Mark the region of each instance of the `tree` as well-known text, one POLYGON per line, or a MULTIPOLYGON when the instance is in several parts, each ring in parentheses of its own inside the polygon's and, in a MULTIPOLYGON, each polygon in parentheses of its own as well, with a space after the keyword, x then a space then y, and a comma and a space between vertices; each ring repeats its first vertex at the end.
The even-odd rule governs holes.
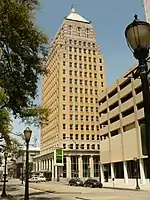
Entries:
POLYGON ((36 8, 37 10, 40 1, 36 0, 1 0, 0 7, 0 47, 1 51, 0 66, 0 87, 5 97, 4 100, 0 95, 0 103, 1 101, 0 108, 0 116, 2 115, 7 118, 5 111, 10 112, 11 110, 15 117, 19 117, 24 120, 31 118, 30 121, 37 124, 41 123, 41 121, 47 120, 48 114, 48 110, 45 108, 37 107, 34 101, 37 96, 37 84, 39 79, 46 71, 44 67, 45 58, 47 54, 47 44, 48 40, 45 34, 36 26, 34 17, 36 8))

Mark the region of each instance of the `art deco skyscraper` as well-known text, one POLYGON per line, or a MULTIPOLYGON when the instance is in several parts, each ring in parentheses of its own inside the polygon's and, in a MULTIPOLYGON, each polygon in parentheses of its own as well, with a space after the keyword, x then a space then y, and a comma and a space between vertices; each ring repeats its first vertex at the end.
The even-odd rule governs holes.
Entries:
POLYGON ((98 101, 98 97, 105 88, 106 84, 104 61, 103 57, 100 54, 100 50, 99 46, 96 42, 96 35, 93 29, 92 23, 81 16, 72 8, 70 14, 66 17, 52 42, 50 48, 50 53, 46 65, 48 72, 47 76, 44 76, 42 86, 42 102, 43 106, 48 108, 50 111, 49 121, 47 126, 42 127, 41 132, 41 154, 46 155, 53 151, 54 148, 59 147, 63 147, 65 156, 65 152, 70 152, 70 154, 75 151, 86 153, 88 155, 94 154, 99 152, 99 122, 98 101))
POLYGON ((146 19, 150 24, 150 1, 148 0, 143 0, 144 4, 145 11, 146 19))

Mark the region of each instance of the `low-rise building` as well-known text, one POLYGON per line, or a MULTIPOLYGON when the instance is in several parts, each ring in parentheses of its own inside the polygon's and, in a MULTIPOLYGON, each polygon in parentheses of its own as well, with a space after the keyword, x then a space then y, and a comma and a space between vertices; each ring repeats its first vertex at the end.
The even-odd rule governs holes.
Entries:
POLYGON ((147 177, 147 156, 143 155, 142 147, 141 132, 141 124, 143 123, 144 117, 143 101, 141 81, 140 78, 134 79, 131 75, 125 78, 125 75, 134 68, 131 68, 128 72, 116 80, 116 82, 107 88, 99 98, 99 104, 100 126, 100 147, 101 163, 102 171, 107 170, 111 178, 122 179, 127 183, 131 179, 135 178, 135 170, 138 170, 138 174, 144 184, 147 177), (137 168, 134 160, 136 158, 138 159, 137 164, 137 168))

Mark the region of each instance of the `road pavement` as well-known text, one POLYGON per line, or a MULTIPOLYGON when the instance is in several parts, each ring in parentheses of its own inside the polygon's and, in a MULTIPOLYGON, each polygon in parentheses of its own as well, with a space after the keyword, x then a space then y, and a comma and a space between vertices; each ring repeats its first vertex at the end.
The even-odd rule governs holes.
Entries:
MULTIPOLYGON (((30 192, 29 190, 30 196, 30 200, 49 200, 47 199, 54 200, 136 200, 141 200, 139 199, 145 200, 149 200, 150 198, 150 191, 138 191, 118 190, 114 189, 96 188, 72 187, 63 183, 52 182, 49 182, 45 183, 35 183, 30 184, 30 192)), ((20 181, 16 180, 12 180, 7 183, 7 194, 12 195, 12 197, 6 199, 17 200, 23 200, 24 198, 24 185, 21 185, 20 181)), ((0 185, 1 191, 2 189, 2 182, 0 185)), ((3 199, 5 198, 0 198, 1 199, 5 200, 3 199)))

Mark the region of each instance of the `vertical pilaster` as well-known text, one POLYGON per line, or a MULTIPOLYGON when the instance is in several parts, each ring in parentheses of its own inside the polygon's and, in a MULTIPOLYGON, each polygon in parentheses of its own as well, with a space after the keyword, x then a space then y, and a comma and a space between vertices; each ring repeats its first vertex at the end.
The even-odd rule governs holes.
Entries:
POLYGON ((123 163, 124 177, 124 182, 127 183, 128 183, 128 177, 127 166, 127 162, 124 161, 123 163))
POLYGON ((78 159, 79 169, 79 178, 83 178, 83 166, 82 155, 80 155, 78 159))
POLYGON ((141 183, 144 184, 145 184, 145 178, 144 165, 143 159, 139 159, 139 165, 140 171, 141 183))
POLYGON ((51 160, 52 164, 52 180, 54 180, 54 159, 51 160))
POLYGON ((89 159, 90 171, 90 177, 93 178, 94 176, 94 167, 93 156, 91 155, 89 159))
POLYGON ((68 156, 66 158, 66 166, 67 170, 66 174, 67 178, 71 178, 71 158, 72 157, 68 156))
POLYGON ((114 163, 111 163, 111 179, 115 178, 114 169, 114 163))

